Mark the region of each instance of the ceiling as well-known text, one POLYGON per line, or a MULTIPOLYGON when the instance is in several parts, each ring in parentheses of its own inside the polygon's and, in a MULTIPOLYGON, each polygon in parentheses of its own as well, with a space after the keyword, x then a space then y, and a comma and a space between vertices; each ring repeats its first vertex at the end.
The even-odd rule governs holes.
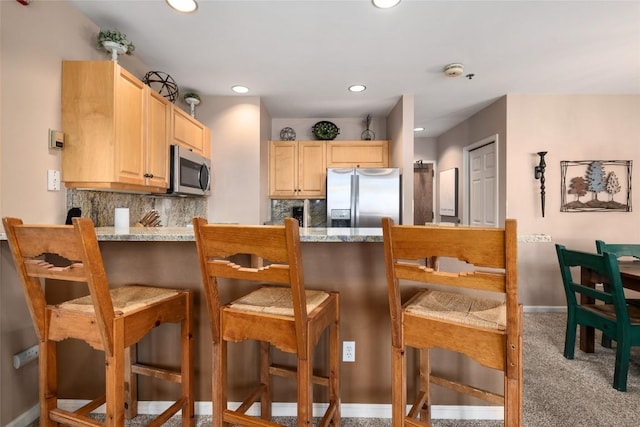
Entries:
POLYGON ((385 117, 402 95, 413 95, 415 103, 415 126, 423 126, 426 131, 416 132, 415 137, 435 137, 506 94, 640 94, 640 1, 502 1, 404 0, 394 8, 385 10, 374 7, 369 0, 282 0, 278 1, 260 0, 198 0, 199 8, 195 13, 184 14, 173 11, 162 1, 71 0, 72 4, 103 29, 118 28, 136 45, 135 55, 151 69, 167 72, 175 79, 182 93, 193 89, 202 95, 235 96, 229 88, 237 83, 251 88, 248 96, 260 96, 272 118, 296 118, 385 117), (465 72, 458 78, 444 77, 443 68, 450 63, 463 63, 465 72), (365 84, 367 91, 351 94, 346 88, 355 83, 365 84))

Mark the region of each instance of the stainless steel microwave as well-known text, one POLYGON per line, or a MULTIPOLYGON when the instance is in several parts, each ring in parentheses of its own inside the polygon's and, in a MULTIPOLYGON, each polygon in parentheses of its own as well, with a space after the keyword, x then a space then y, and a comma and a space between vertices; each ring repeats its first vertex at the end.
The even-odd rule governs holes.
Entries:
POLYGON ((210 172, 211 168, 211 164, 210 160, 201 155, 177 145, 170 145, 170 187, 167 193, 175 195, 192 195, 205 196, 209 194, 211 177, 210 172))

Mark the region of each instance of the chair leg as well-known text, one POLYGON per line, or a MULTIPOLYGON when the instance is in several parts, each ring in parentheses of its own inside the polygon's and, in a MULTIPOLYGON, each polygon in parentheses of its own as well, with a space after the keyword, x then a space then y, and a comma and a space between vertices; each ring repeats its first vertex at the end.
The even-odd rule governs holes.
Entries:
POLYGON ((577 326, 575 318, 575 314, 572 309, 568 309, 567 314, 567 318, 565 340, 564 357, 568 359, 573 359, 575 350, 576 332, 577 326))
POLYGON ((106 363, 106 404, 105 427, 120 427, 124 426, 124 359, 124 325, 122 321, 115 319, 113 331, 113 350, 110 356, 108 349, 105 353, 106 363))
POLYGON ((222 427, 226 425, 223 420, 223 414, 227 407, 227 343, 218 336, 217 343, 214 341, 212 349, 213 372, 212 391, 212 427, 222 427))
POLYGON ((431 373, 430 368, 430 353, 429 349, 424 348, 419 350, 419 376, 418 393, 424 393, 426 397, 425 403, 420 410, 420 420, 429 424, 431 423, 431 407, 430 384, 430 377, 431 373))
POLYGON ((306 342, 308 359, 304 359, 298 358, 297 365, 297 414, 298 418, 297 425, 299 427, 310 427, 312 423, 313 396, 312 391, 312 352, 309 348, 309 342, 306 342))
POLYGON ((520 327, 518 333, 517 366, 516 378, 510 377, 508 367, 505 372, 504 389, 504 427, 519 427, 523 425, 522 410, 523 400, 523 322, 522 305, 520 305, 518 314, 520 327))
POLYGON ((392 347, 392 426, 403 426, 406 410, 406 370, 405 347, 392 347))
POLYGON ((39 343, 39 369, 40 373, 39 386, 40 414, 40 427, 49 427, 58 426, 58 424, 49 418, 49 412, 57 407, 57 342, 46 340, 39 343))
POLYGON ((333 418, 333 424, 335 427, 339 427, 341 418, 340 409, 340 386, 339 375, 340 353, 339 347, 340 343, 339 328, 339 317, 337 317, 335 322, 330 326, 329 335, 329 403, 335 402, 337 406, 333 418))
POLYGON ((124 399, 125 411, 125 418, 129 420, 135 418, 138 414, 137 385, 137 374, 132 373, 132 365, 137 362, 137 345, 135 344, 126 348, 124 354, 125 361, 124 364, 124 377, 125 381, 124 386, 125 395, 124 399))
POLYGON ((630 357, 630 345, 629 340, 618 340, 616 350, 616 355, 613 386, 616 390, 625 392, 627 389, 627 380, 630 357))
POLYGON ((271 376, 269 372, 271 362, 270 343, 262 341, 260 343, 260 382, 265 388, 261 396, 261 418, 267 420, 271 420, 272 396, 271 376))
POLYGON ((182 409, 182 423, 183 427, 189 427, 195 425, 194 402, 194 397, 193 390, 194 386, 193 369, 193 332, 192 305, 193 301, 191 292, 187 292, 185 296, 187 303, 185 309, 185 317, 181 323, 181 397, 184 403, 182 409))

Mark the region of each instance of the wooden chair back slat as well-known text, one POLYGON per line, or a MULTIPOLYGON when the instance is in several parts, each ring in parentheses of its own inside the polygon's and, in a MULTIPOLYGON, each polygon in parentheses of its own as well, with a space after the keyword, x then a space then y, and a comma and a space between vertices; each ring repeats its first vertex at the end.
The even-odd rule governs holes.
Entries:
POLYGON ((77 235, 72 226, 58 225, 49 226, 39 225, 21 225, 15 228, 16 237, 20 242, 20 248, 22 256, 26 259, 37 257, 44 254, 55 254, 70 261, 81 261, 83 254, 82 248, 79 244, 77 235))
POLYGON ((433 226, 413 226, 409 227, 395 227, 389 230, 391 239, 394 243, 394 256, 399 259, 423 259, 434 256, 455 258, 478 267, 497 268, 505 268, 505 235, 502 230, 495 228, 465 227, 433 226))
POLYGON ((401 262, 397 262, 395 265, 396 278, 427 283, 435 283, 450 286, 506 293, 506 278, 504 274, 479 271, 465 272, 459 273, 441 272, 416 264, 410 264, 401 262))
POLYGON ((208 264, 209 276, 223 277, 233 279, 285 284, 289 284, 290 280, 290 270, 288 265, 274 264, 265 267, 255 268, 243 267, 230 261, 216 260, 208 264))
POLYGON ((227 258, 237 254, 251 254, 263 259, 275 262, 285 262, 289 259, 283 227, 273 226, 265 226, 212 224, 201 229, 202 237, 202 244, 208 257, 213 258, 227 258))

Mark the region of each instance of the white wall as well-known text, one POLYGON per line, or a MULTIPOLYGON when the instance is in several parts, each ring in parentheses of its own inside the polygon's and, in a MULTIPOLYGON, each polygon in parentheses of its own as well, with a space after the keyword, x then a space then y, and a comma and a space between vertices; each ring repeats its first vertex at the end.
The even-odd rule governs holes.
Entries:
POLYGON ((414 99, 413 95, 403 95, 394 107, 387 118, 387 127, 389 135, 389 139, 393 141, 390 150, 390 163, 393 167, 397 167, 401 168, 402 178, 402 224, 413 224, 413 173, 414 151, 414 137, 413 133, 414 123, 414 99))
POLYGON ((437 138, 433 137, 421 137, 417 138, 414 138, 414 162, 419 160, 428 161, 437 161, 437 149, 438 147, 437 142, 437 138))
POLYGON ((260 124, 261 106, 259 97, 240 97, 232 96, 224 97, 204 96, 198 110, 198 118, 211 129, 212 139, 212 192, 209 198, 208 213, 210 222, 235 222, 249 224, 262 224, 265 218, 261 218, 261 204, 260 200, 261 182, 261 128, 260 124))

